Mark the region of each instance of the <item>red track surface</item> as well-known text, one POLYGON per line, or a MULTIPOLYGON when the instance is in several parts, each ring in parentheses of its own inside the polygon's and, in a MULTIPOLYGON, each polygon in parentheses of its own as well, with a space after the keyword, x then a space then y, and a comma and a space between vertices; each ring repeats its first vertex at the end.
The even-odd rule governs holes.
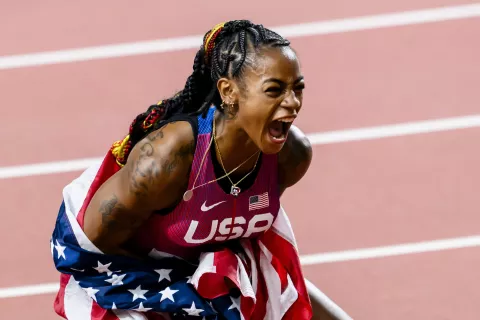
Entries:
MULTIPOLYGON (((301 253, 306 254, 473 235, 479 231, 478 198, 480 175, 479 128, 458 131, 320 146, 315 146, 315 156, 310 173, 282 200, 295 229, 301 253)), ((301 58, 307 85, 305 102, 298 124, 307 133, 465 115, 479 113, 480 45, 480 18, 294 39, 293 44, 301 58)), ((112 141, 123 135, 133 117, 151 103, 181 87, 190 71, 194 51, 179 52, 0 71, 2 125, 0 129, 0 144, 4 146, 0 166, 103 156, 112 141)), ((335 2, 300 1, 295 15, 290 8, 271 15, 273 2, 245 0, 239 8, 222 11, 217 3, 206 4, 202 10, 182 3, 163 5, 153 1, 133 7, 126 1, 94 4, 43 1, 26 6, 18 2, 0 12, 0 55, 16 54, 204 33, 211 25, 225 19, 245 17, 270 26, 458 4, 448 0, 398 1, 371 1, 354 4, 345 0, 335 2)), ((479 319, 480 247, 450 251, 306 266, 305 275, 356 319, 380 320, 419 319, 451 319, 474 320, 479 319)), ((0 231, 3 236, 0 288, 54 282, 59 278, 51 262, 49 239, 61 199, 61 188, 79 173, 70 173, 0 180, 2 221, 0 231)), ((56 319, 52 310, 53 294, 0 300, 0 319, 56 319)))

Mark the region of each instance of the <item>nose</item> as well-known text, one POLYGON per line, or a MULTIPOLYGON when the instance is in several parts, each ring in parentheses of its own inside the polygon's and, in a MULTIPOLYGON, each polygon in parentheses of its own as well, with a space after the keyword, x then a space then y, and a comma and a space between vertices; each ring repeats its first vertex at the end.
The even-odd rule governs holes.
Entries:
POLYGON ((301 106, 301 101, 300 97, 296 94, 295 90, 289 90, 285 96, 283 100, 281 105, 286 108, 293 109, 294 113, 298 112, 301 106))

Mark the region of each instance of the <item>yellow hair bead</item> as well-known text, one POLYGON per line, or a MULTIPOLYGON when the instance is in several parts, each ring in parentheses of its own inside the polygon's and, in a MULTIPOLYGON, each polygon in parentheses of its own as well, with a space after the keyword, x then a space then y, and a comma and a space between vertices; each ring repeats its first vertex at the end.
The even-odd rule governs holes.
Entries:
POLYGON ((126 147, 128 144, 130 140, 130 135, 128 135, 122 140, 120 140, 113 143, 111 150, 112 155, 116 158, 116 161, 120 166, 124 166, 123 162, 125 157, 126 147))

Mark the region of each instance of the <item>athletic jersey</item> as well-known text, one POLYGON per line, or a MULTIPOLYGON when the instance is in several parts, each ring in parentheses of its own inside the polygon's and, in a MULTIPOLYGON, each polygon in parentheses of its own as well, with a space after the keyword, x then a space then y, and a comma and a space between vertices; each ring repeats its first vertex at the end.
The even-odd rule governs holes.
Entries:
MULTIPOLYGON (((195 180, 198 175, 195 187, 207 184, 193 190, 193 197, 188 201, 183 200, 167 214, 153 214, 134 236, 131 244, 142 251, 148 251, 151 257, 158 257, 172 255, 188 260, 196 260, 202 251, 210 250, 232 239, 257 237, 271 226, 280 208, 279 191, 277 180, 277 155, 268 155, 262 154, 258 164, 258 169, 252 172, 252 184, 235 197, 224 190, 218 181, 206 184, 224 174, 220 173, 215 174, 213 158, 214 152, 208 149, 210 143, 215 109, 211 108, 205 118, 198 116, 194 130, 197 135, 195 152, 187 190, 193 189, 195 180), (206 156, 202 166, 201 163, 206 152, 206 156)), ((211 149, 215 150, 213 143, 211 149)), ((229 182, 228 178, 222 178, 229 182)))

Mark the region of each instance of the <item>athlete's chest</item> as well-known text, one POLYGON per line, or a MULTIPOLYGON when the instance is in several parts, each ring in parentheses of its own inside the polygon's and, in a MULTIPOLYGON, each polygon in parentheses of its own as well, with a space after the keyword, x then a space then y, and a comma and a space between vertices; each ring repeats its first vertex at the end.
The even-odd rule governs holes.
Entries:
POLYGON ((271 227, 275 220, 280 208, 279 196, 275 185, 267 185, 262 188, 256 187, 236 197, 208 188, 195 193, 192 199, 177 206, 174 211, 163 216, 159 215, 152 216, 134 238, 134 244, 150 253, 151 257, 163 257, 165 253, 181 257, 188 260, 198 258, 198 254, 204 250, 208 250, 227 241, 235 239, 258 237, 271 227))
MULTIPOLYGON (((186 245, 191 245, 216 242, 221 242, 239 238, 249 238, 259 235, 271 227, 277 214, 279 207, 279 202, 277 194, 272 189, 265 189, 261 190, 253 190, 247 193, 235 197, 218 193, 207 193, 196 201, 186 204, 179 214, 183 212, 184 224, 181 228, 183 229, 183 238, 179 240, 186 245), (195 214, 187 214, 191 212, 195 214)), ((182 219, 180 215, 178 219, 182 219)))

